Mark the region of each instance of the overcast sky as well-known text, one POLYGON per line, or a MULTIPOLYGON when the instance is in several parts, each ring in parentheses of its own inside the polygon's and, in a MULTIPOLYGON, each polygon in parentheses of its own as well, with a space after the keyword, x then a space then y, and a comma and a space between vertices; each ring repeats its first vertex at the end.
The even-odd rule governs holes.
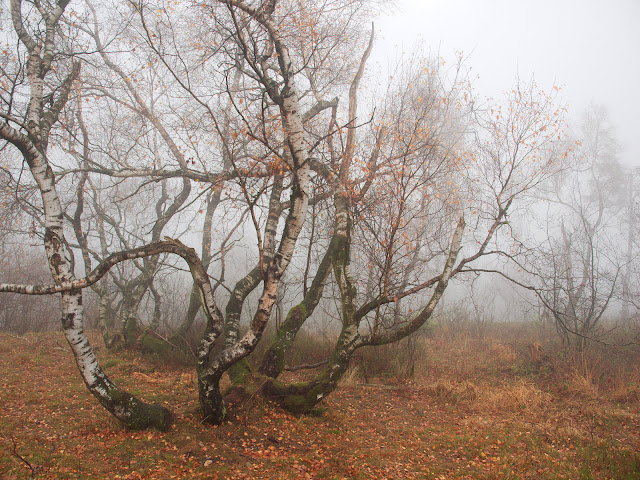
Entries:
POLYGON ((577 120, 590 102, 604 104, 608 108, 617 136, 624 148, 620 160, 625 164, 640 167, 640 0, 399 0, 397 10, 376 20, 378 58, 410 49, 418 41, 424 42, 424 48, 440 54, 445 60, 454 61, 456 50, 471 56, 466 63, 479 78, 475 83, 479 95, 497 96, 513 84, 516 75, 527 81, 533 73, 539 86, 548 90, 554 85, 562 86, 563 101, 569 104, 570 115, 577 120))

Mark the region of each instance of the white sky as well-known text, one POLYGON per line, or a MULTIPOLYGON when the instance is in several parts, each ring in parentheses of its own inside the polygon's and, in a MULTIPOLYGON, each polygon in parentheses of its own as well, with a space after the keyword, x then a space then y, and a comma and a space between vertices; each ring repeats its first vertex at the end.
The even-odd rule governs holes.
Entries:
POLYGON ((447 61, 454 62, 456 50, 471 56, 466 63, 478 77, 475 86, 479 95, 497 96, 513 84, 516 75, 527 81, 533 73, 539 86, 547 90, 556 85, 563 87, 563 100, 568 103, 571 117, 577 120, 591 101, 607 106, 618 138, 624 148, 619 158, 625 164, 640 167, 640 0, 397 0, 398 8, 376 20, 378 58, 397 55, 403 50, 409 51, 416 42, 424 42, 424 49, 436 52, 447 61))

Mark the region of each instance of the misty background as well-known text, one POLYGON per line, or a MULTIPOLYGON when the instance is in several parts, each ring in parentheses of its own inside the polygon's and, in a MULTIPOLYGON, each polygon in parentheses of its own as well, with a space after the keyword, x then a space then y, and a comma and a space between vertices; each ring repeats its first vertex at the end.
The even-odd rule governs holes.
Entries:
POLYGON ((561 88, 561 100, 568 104, 570 117, 576 124, 590 103, 601 104, 607 108, 621 146, 620 161, 628 167, 640 167, 640 56, 637 51, 640 46, 640 0, 613 0, 605 2, 597 0, 551 0, 531 1, 488 0, 480 2, 472 0, 399 0, 396 6, 376 19, 376 28, 379 33, 373 55, 378 63, 383 66, 389 58, 409 53, 416 44, 452 63, 457 52, 463 52, 478 94, 496 97, 513 85, 516 75, 526 81, 533 76, 540 87, 547 89, 554 85, 561 88))

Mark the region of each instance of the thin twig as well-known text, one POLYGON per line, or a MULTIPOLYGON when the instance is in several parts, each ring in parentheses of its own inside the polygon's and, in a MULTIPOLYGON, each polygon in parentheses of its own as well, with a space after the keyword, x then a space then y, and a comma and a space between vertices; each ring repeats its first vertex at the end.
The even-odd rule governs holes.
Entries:
POLYGON ((30 478, 34 478, 43 469, 46 464, 51 458, 56 448, 53 445, 47 457, 41 464, 33 465, 24 457, 17 451, 17 443, 12 433, 9 436, 12 442, 12 446, 11 455, 15 457, 21 461, 25 464, 30 468, 31 472, 30 478))

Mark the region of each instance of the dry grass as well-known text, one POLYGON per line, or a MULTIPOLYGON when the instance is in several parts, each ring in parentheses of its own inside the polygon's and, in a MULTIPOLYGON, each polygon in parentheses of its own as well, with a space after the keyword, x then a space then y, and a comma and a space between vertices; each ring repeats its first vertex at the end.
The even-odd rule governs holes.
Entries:
POLYGON ((477 387, 472 383, 467 381, 461 382, 457 382, 446 379, 440 379, 434 384, 428 387, 427 386, 427 391, 431 396, 448 403, 456 404, 462 402, 474 402, 478 397, 477 387))
MULTIPOLYGON (((231 411, 231 421, 216 428, 202 424, 197 411, 197 389, 192 369, 160 364, 126 351, 114 355, 101 349, 97 352, 111 378, 143 399, 167 405, 176 413, 176 423, 171 432, 129 432, 113 421, 85 390, 60 334, 29 336, 28 340, 0 336, 0 375, 5 385, 0 394, 0 450, 0 480, 22 478, 30 472, 11 454, 10 433, 17 440, 19 453, 35 464, 46 464, 38 478, 152 478, 369 479, 473 478, 552 479, 597 478, 640 479, 640 370, 637 351, 615 354, 605 349, 579 364, 552 342, 542 343, 549 333, 518 325, 484 330, 482 338, 457 330, 455 336, 438 333, 417 343, 416 377, 410 381, 385 376, 369 379, 377 385, 362 385, 362 364, 357 362, 345 373, 339 388, 322 403, 326 410, 322 416, 294 417, 265 402, 256 402, 249 415, 231 411), (530 358, 528 344, 541 342, 544 354, 535 361, 530 358)), ((402 366, 407 353, 385 349, 385 362, 402 366)))
POLYGON ((345 372, 339 382, 339 386, 343 388, 348 387, 352 387, 362 382, 362 378, 359 365, 350 365, 345 372))
POLYGON ((619 403, 626 404, 630 404, 640 405, 640 384, 625 385, 627 384, 621 384, 616 387, 612 392, 610 396, 613 401, 619 403))
POLYGON ((578 395, 590 399, 596 399, 600 398, 599 386, 595 383, 591 372, 584 372, 574 371, 573 374, 569 375, 567 383, 567 390, 572 394, 578 395))
POLYGON ((548 406, 553 399, 552 395, 539 389, 536 385, 529 381, 521 379, 514 383, 505 385, 501 387, 484 389, 479 397, 478 405, 491 410, 495 410, 515 412, 523 409, 530 410, 536 410, 548 406))
POLYGON ((640 410, 640 349, 617 349, 600 346, 595 347, 586 354, 576 355, 563 348, 550 331, 541 328, 537 330, 522 325, 504 325, 502 329, 486 332, 481 338, 458 330, 453 337, 445 332, 438 332, 430 338, 423 339, 420 348, 424 354, 417 368, 416 383, 422 385, 430 397, 439 403, 468 411, 474 415, 511 415, 520 420, 525 419, 546 438, 576 439, 594 441, 604 438, 601 431, 603 426, 618 422, 630 422, 628 415, 637 415, 640 410), (619 410, 615 421, 610 418, 613 412, 619 410))
POLYGON ((489 345, 489 351, 490 355, 494 358, 496 362, 503 363, 507 363, 515 361, 517 357, 517 353, 511 345, 492 342, 489 345))
POLYGON ((440 379, 434 384, 427 386, 426 391, 433 397, 441 401, 452 404, 464 403, 475 411, 484 412, 500 411, 505 412, 516 412, 524 409, 529 410, 539 409, 548 405, 553 399, 552 395, 542 391, 534 384, 529 381, 521 380, 514 383, 498 386, 486 384, 477 384, 470 381, 458 382, 446 379, 440 379))

